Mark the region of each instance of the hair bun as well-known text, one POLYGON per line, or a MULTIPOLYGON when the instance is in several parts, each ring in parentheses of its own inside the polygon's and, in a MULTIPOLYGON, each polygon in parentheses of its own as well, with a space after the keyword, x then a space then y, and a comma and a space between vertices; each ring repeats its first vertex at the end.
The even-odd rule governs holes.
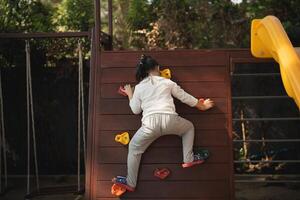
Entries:
POLYGON ((140 60, 144 60, 146 57, 146 55, 145 54, 141 54, 140 60))
POLYGON ((159 65, 156 60, 155 60, 150 56, 146 56, 145 54, 141 54, 140 59, 138 62, 137 67, 136 76, 136 80, 139 82, 149 75, 149 71, 154 70, 156 66, 158 66, 159 65))
POLYGON ((139 66, 141 67, 143 65, 146 58, 146 55, 144 54, 142 54, 140 58, 139 66))

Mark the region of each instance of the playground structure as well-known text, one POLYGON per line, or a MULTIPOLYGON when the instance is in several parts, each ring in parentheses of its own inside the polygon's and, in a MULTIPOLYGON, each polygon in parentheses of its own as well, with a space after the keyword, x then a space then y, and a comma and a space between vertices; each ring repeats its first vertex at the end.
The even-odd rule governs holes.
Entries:
POLYGON ((257 19, 252 21, 251 34, 251 51, 254 56, 260 58, 272 58, 279 63, 282 80, 286 91, 289 96, 294 99, 300 110, 300 60, 299 55, 296 48, 294 48, 287 35, 279 19, 273 16, 268 16, 262 19, 257 19))
MULTIPOLYGON (((120 188, 112 188, 111 178, 118 174, 126 174, 126 166, 127 148, 123 144, 115 142, 116 133, 128 131, 131 137, 140 124, 140 116, 134 116, 128 106, 128 100, 117 93, 119 86, 128 83, 134 84, 134 69, 137 61, 142 53, 153 56, 164 68, 170 68, 161 74, 171 79, 171 70, 173 80, 177 82, 187 91, 199 98, 208 97, 215 101, 216 107, 207 112, 199 112, 176 101, 176 106, 179 114, 192 121, 196 129, 195 146, 206 147, 211 153, 211 157, 206 164, 190 169, 182 169, 180 165, 182 161, 180 138, 173 136, 164 137, 153 143, 143 157, 137 190, 133 193, 125 194, 122 199, 214 199, 234 199, 234 183, 232 137, 231 91, 230 74, 236 63, 248 63, 267 62, 252 57, 249 51, 244 49, 202 50, 147 51, 101 51, 101 44, 108 44, 103 39, 100 29, 100 1, 95 0, 95 27, 91 32, 85 33, 35 34, 9 34, 8 38, 21 38, 26 39, 38 37, 90 37, 92 44, 91 51, 90 94, 87 142, 86 175, 86 198, 92 200, 119 199, 112 196, 112 190, 120 191, 120 188), (161 182, 154 174, 165 176, 166 180, 161 182), (158 173, 157 169, 168 169, 169 173, 165 170, 158 173)), ((299 87, 297 79, 292 74, 298 75, 297 65, 291 65, 293 70, 287 72, 285 67, 281 72, 289 95, 299 102, 299 87)), ((273 57, 277 59, 281 54, 271 49, 266 48, 260 43, 252 48, 255 56, 273 57)), ((283 58, 276 60, 284 67, 289 66, 283 58)), ((112 36, 112 24, 110 15, 110 36, 112 36)), ((257 32, 256 37, 263 35, 269 36, 271 35, 257 32)), ((111 42, 106 49, 111 50, 111 42)), ((78 191, 82 190, 79 182, 78 191)), ((258 28, 254 21, 253 27, 258 28)), ((265 37, 262 41, 269 41, 265 37)))
POLYGON ((230 59, 234 57, 235 51, 230 52, 226 50, 178 50, 174 51, 150 51, 146 52, 128 51, 107 51, 101 52, 101 63, 97 65, 92 73, 95 78, 91 84, 91 98, 95 100, 90 112, 94 112, 91 123, 93 123, 92 131, 88 137, 88 156, 92 154, 92 158, 88 158, 88 165, 90 170, 87 175, 87 179, 90 185, 85 188, 90 199, 101 199, 112 198, 111 189, 111 180, 116 174, 126 174, 127 147, 115 142, 115 133, 127 131, 132 135, 140 125, 140 117, 132 114, 128 105, 128 99, 117 93, 119 86, 128 83, 134 84, 134 72, 137 60, 142 53, 150 55, 158 61, 162 67, 169 67, 172 73, 172 79, 179 83, 187 91, 199 98, 210 97, 216 102, 215 108, 206 112, 200 112, 176 101, 177 110, 180 114, 193 122, 196 129, 195 145, 207 148, 212 155, 205 165, 189 169, 181 168, 182 159, 181 138, 174 136, 162 137, 152 144, 144 155, 142 160, 138 186, 135 192, 124 194, 123 198, 154 198, 158 199, 163 198, 204 198, 209 199, 218 198, 233 199, 233 168, 231 138, 231 108, 230 79, 230 59), (159 181, 152 173, 157 168, 168 168, 172 175, 165 181, 159 181), (213 192, 217 189, 219 193, 213 192))
MULTIPOLYGON (((99 53, 91 80, 91 99, 93 103, 90 108, 90 115, 89 150, 90 154, 87 172, 86 196, 90 199, 105 199, 114 197, 110 194, 111 178, 118 174, 126 174, 126 148, 116 145, 109 137, 113 132, 129 130, 133 132, 139 127, 140 117, 134 116, 130 111, 126 97, 120 97, 116 92, 120 84, 131 83, 135 82, 133 74, 136 63, 141 54, 146 54, 152 56, 164 67, 169 67, 172 72, 172 78, 179 83, 187 91, 199 98, 209 97, 216 102, 215 108, 204 114, 191 109, 177 102, 176 106, 179 114, 189 119, 194 123, 196 130, 195 146, 203 146, 211 152, 212 156, 205 165, 189 170, 180 169, 181 157, 180 139, 174 136, 163 137, 154 142, 146 152, 142 160, 137 190, 133 193, 123 194, 122 199, 132 198, 145 199, 189 199, 193 198, 202 199, 234 199, 234 189, 232 145, 232 126, 231 105, 230 72, 236 63, 258 62, 245 50, 176 50, 174 51, 107 51, 99 53), (167 181, 159 182, 151 175, 151 171, 161 167, 166 167, 172 172, 172 176, 167 181), (216 142, 216 138, 221 139, 216 142)), ((294 87, 300 80, 294 77, 292 85, 284 83, 286 88, 294 87)), ((288 94, 295 99, 300 93, 293 90, 288 94)), ((295 69, 299 69, 299 65, 295 65, 295 69)), ((122 194, 126 191, 122 191, 118 195, 122 194)), ((282 68, 280 73, 284 74, 282 68)), ((258 32, 256 36, 261 36, 258 32)))

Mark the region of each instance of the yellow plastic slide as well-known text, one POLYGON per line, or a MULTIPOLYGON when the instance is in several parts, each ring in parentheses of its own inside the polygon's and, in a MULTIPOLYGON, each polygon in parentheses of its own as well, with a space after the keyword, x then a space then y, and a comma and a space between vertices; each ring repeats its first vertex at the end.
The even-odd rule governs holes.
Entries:
POLYGON ((300 110, 300 60, 296 50, 292 45, 279 19, 273 16, 267 16, 262 19, 256 19, 252 21, 251 32, 251 51, 254 56, 260 58, 273 58, 279 63, 280 67, 281 77, 286 91, 289 96, 293 98, 297 105, 300 110))

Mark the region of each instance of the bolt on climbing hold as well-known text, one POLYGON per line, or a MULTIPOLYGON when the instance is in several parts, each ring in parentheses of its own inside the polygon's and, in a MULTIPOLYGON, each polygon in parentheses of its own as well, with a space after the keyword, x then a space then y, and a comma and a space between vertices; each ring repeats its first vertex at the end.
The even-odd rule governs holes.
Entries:
POLYGON ((125 90, 123 86, 120 86, 118 90, 118 93, 122 95, 122 96, 126 96, 128 95, 124 92, 125 90))
POLYGON ((162 180, 166 178, 170 175, 170 170, 167 168, 157 168, 156 170, 155 168, 154 175, 154 176, 160 178, 162 180))
POLYGON ((111 188, 111 194, 116 196, 120 196, 126 192, 126 189, 116 184, 113 184, 111 188))
POLYGON ((165 69, 161 71, 160 70, 160 75, 165 78, 170 79, 171 77, 171 70, 169 69, 165 69))
POLYGON ((130 139, 129 133, 128 132, 124 132, 120 134, 117 134, 115 137, 115 141, 120 143, 124 145, 127 145, 129 143, 130 139))

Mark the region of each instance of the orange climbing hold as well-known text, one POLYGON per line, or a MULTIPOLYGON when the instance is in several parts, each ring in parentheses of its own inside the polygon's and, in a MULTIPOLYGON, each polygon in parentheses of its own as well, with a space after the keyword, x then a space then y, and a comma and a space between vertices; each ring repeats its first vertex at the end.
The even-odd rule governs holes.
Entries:
POLYGON ((154 176, 155 176, 163 180, 163 179, 167 178, 170 174, 170 170, 167 168, 160 168, 162 169, 159 168, 155 169, 154 174, 154 176))
POLYGON ((170 79, 171 77, 171 70, 169 69, 165 69, 161 71, 160 70, 160 75, 165 78, 170 79))
POLYGON ((129 143, 130 139, 129 133, 128 132, 124 132, 120 134, 117 134, 115 137, 115 141, 120 143, 124 145, 127 145, 129 143))
POLYGON ((123 187, 117 184, 113 184, 111 188, 111 194, 116 196, 120 196, 126 192, 126 189, 123 187))

